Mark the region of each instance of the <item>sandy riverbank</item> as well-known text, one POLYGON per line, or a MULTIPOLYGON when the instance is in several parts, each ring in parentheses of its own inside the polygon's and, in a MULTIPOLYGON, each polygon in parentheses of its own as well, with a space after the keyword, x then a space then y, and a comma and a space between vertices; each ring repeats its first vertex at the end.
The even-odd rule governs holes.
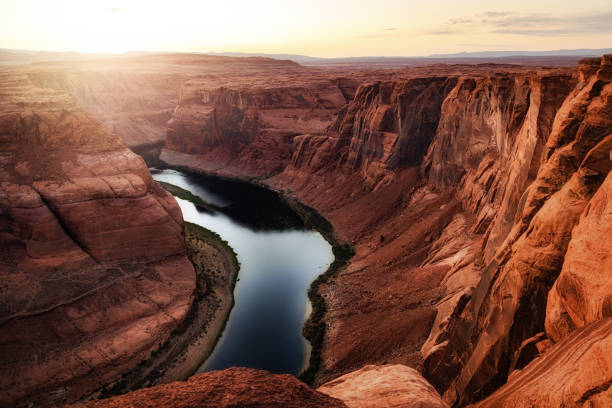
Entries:
POLYGON ((239 267, 235 254, 231 248, 217 235, 194 224, 186 223, 186 240, 190 257, 198 275, 202 275, 207 287, 202 299, 198 300, 198 308, 197 315, 191 324, 190 335, 180 335, 188 341, 180 355, 165 370, 162 376, 151 384, 165 383, 172 381, 183 380, 194 373, 212 352, 223 331, 231 310, 234 304, 233 292, 239 267))

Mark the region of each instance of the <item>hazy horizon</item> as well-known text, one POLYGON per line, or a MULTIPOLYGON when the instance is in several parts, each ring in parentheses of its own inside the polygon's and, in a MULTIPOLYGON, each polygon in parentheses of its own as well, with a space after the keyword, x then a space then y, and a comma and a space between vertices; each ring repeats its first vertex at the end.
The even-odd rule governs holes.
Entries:
POLYGON ((314 55, 297 54, 291 52, 281 53, 251 52, 245 52, 229 50, 223 51, 158 51, 130 50, 119 52, 86 52, 74 50, 51 50, 29 49, 5 48, 0 48, 0 50, 15 53, 22 53, 34 55, 38 53, 61 54, 78 54, 84 56, 100 56, 117 57, 134 55, 179 54, 211 55, 226 56, 242 56, 246 57, 253 56, 276 57, 302 57, 305 59, 319 59, 323 60, 328 59, 332 60, 337 59, 362 59, 375 58, 422 59, 435 58, 452 57, 479 58, 486 55, 489 58, 513 56, 532 56, 536 57, 541 56, 569 56, 567 57, 592 55, 597 56, 612 52, 612 48, 597 48, 563 49, 551 50, 547 49, 530 51, 522 50, 511 51, 497 50, 496 49, 477 51, 461 51, 454 53, 447 53, 420 55, 352 55, 337 57, 325 57, 314 55))
POLYGON ((210 2, 178 1, 161 5, 138 0, 81 2, 74 0, 51 2, 28 0, 9 0, 0 4, 0 48, 43 51, 92 53, 121 53, 130 51, 165 52, 297 54, 315 57, 422 56, 451 53, 493 51, 543 51, 563 49, 593 49, 608 48, 612 43, 612 5, 609 1, 589 0, 574 4, 561 4, 551 1, 529 2, 525 0, 501 1, 493 5, 482 0, 458 3, 447 1, 420 2, 391 0, 352 2, 343 0, 328 4, 322 0, 315 0, 307 4, 268 0, 255 3, 243 1, 222 4, 210 2))

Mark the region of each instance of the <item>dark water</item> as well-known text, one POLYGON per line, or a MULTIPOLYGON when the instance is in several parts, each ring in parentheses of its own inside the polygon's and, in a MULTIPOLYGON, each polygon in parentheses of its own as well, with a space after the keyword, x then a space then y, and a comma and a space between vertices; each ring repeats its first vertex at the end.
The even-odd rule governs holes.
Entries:
POLYGON ((314 278, 325 271, 333 259, 331 247, 319 233, 306 229, 299 217, 272 192, 251 184, 187 174, 171 170, 151 170, 155 179, 173 184, 189 190, 220 209, 211 213, 199 211, 191 202, 177 199, 186 221, 196 223, 216 232, 234 248, 241 264, 238 281, 234 292, 235 305, 231 312, 226 328, 214 351, 198 372, 241 366, 263 369, 276 373, 288 373, 297 374, 303 369, 308 358, 308 343, 301 334, 301 328, 310 310, 306 292, 314 278))

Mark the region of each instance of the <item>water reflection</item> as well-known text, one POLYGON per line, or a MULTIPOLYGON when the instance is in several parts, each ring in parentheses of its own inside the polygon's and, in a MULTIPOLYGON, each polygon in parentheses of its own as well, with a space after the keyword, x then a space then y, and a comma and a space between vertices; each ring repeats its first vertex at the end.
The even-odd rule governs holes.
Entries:
POLYGON ((319 233, 305 229, 300 219, 274 193, 249 184, 189 175, 169 170, 153 171, 155 179, 178 185, 222 208, 222 212, 207 213, 200 211, 190 202, 177 199, 186 221, 196 223, 216 232, 234 248, 242 265, 234 294, 235 304, 223 335, 212 354, 198 372, 237 366, 243 366, 262 369, 277 373, 299 373, 307 356, 307 343, 300 333, 308 308, 307 289, 314 278, 325 270, 333 259, 332 249, 319 233), (242 212, 237 219, 234 215, 238 208, 242 212))

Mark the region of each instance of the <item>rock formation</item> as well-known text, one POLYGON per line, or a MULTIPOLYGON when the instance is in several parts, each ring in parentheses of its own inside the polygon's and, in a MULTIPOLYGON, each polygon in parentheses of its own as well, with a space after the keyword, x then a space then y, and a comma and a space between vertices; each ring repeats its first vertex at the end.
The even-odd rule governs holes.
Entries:
POLYGON ((176 382, 140 390, 121 396, 79 404, 79 408, 164 407, 212 407, 216 408, 231 407, 346 407, 350 408, 403 407, 440 408, 449 407, 441 399, 438 393, 414 369, 399 365, 367 366, 356 372, 341 377, 314 390, 290 375, 275 375, 264 371, 245 368, 233 368, 196 375, 183 382, 176 382))
MULTIPOLYGON (((485 398, 504 384, 513 370, 526 370, 538 355, 565 349, 560 344, 577 330, 610 316, 609 245, 602 237, 611 232, 607 204, 612 125, 611 56, 582 61, 577 71, 562 69, 523 69, 493 66, 432 68, 430 73, 414 70, 381 82, 376 78, 361 84, 324 133, 296 135, 278 156, 279 174, 264 181, 273 188, 288 191, 332 220, 337 237, 353 243, 356 253, 349 266, 319 288, 327 303, 326 330, 323 351, 324 367, 318 372, 319 383, 370 364, 400 363, 419 368, 450 404, 465 405, 485 398), (291 161, 286 161, 287 151, 293 151, 291 161)), ((164 155, 173 163, 243 177, 262 176, 244 163, 264 143, 258 130, 229 155, 220 167, 215 157, 193 155, 170 142, 164 155)), ((567 389, 564 399, 578 401, 591 385, 604 388, 612 374, 607 366, 579 386, 567 389)), ((200 126, 203 135, 186 138, 209 151, 230 141, 206 139, 210 133, 200 126)), ((587 343, 598 349, 608 350, 601 336, 596 336, 587 343)), ((543 364, 531 372, 546 376, 543 364)), ((256 109, 247 103, 242 110, 256 109)))
POLYGON ((442 408, 449 407, 442 400, 434 388, 414 369, 401 365, 394 365, 376 366, 368 365, 359 370, 342 376, 319 387, 318 391, 343 401, 350 408, 392 408, 396 407, 433 408, 442 408))
POLYGON ((477 407, 578 407, 582 406, 597 407, 609 407, 612 403, 612 395, 610 375, 610 367, 612 363, 612 318, 604 318, 572 332, 568 337, 553 346, 542 356, 535 359, 523 369, 514 371, 510 376, 507 383, 490 396, 475 405, 477 407))
POLYGON ((254 176, 264 176, 281 171, 292 158, 294 138, 300 135, 321 135, 331 123, 335 113, 346 101, 339 85, 326 78, 302 78, 270 77, 267 71, 251 79, 247 88, 242 81, 212 81, 208 79, 192 79, 183 84, 179 103, 168 125, 166 147, 168 151, 198 155, 198 161, 204 165, 211 163, 211 170, 217 171, 223 169, 227 172, 237 172, 254 176))
POLYGON ((198 407, 205 408, 226 408, 234 407, 253 408, 276 407, 299 408, 317 408, 321 407, 338 408, 346 408, 345 403, 314 390, 290 375, 274 375, 264 371, 245 368, 231 368, 221 371, 215 371, 190 377, 188 381, 171 383, 137 391, 109 399, 88 402, 77 406, 81 408, 138 408, 142 407, 155 408, 173 407, 178 408, 198 407))
POLYGON ((0 281, 0 406, 18 406, 31 403, 46 405, 74 400, 116 379, 148 357, 184 319, 193 299, 195 284, 194 270, 186 256, 182 215, 174 199, 153 181, 142 159, 123 146, 119 138, 82 111, 66 93, 34 86, 26 75, 4 72, 0 75, 0 281))

